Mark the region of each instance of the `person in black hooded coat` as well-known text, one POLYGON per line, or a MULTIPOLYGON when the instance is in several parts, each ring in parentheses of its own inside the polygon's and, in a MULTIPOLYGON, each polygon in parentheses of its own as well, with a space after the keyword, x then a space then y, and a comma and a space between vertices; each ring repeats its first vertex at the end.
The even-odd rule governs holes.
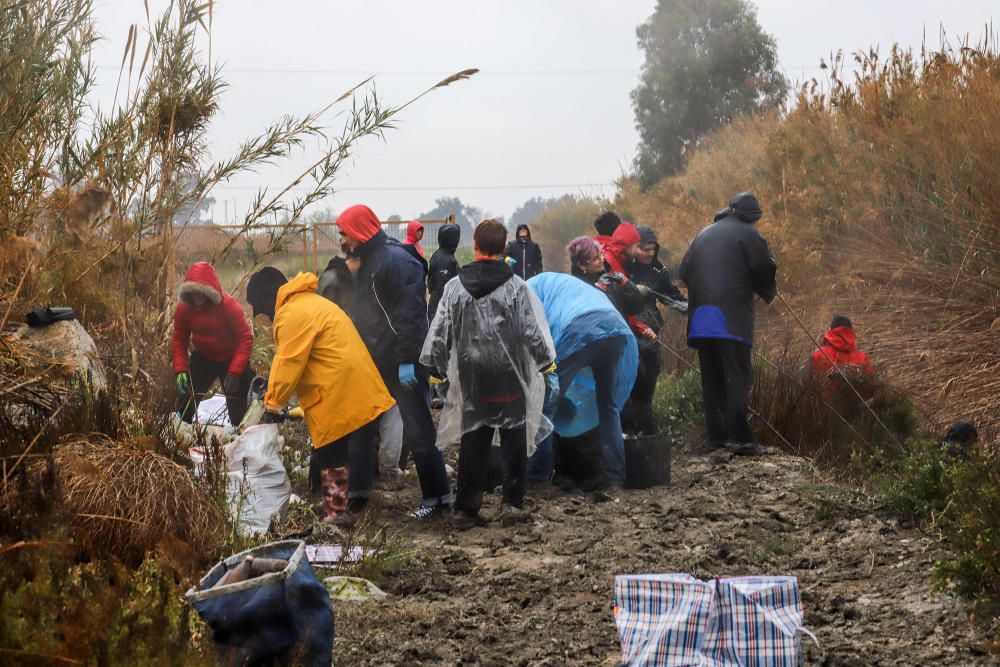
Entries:
POLYGON ((752 432, 747 421, 749 394, 752 383, 751 355, 754 331, 754 295, 769 303, 776 297, 776 263, 765 240, 753 224, 762 217, 761 205, 751 193, 740 193, 731 200, 728 207, 716 214, 714 222, 700 232, 691 244, 680 266, 680 278, 688 287, 688 345, 698 350, 702 382, 705 414, 710 446, 719 447, 728 442, 738 444, 737 453, 756 453, 752 432))
POLYGON ((430 260, 427 278, 427 288, 429 293, 428 312, 428 318, 432 320, 436 312, 446 284, 459 274, 459 264, 455 256, 456 251, 460 241, 461 229, 458 224, 445 224, 440 227, 438 234, 438 243, 439 247, 433 254, 430 260))
POLYGON ((512 267, 513 273, 525 280, 543 272, 542 253, 538 244, 532 241, 530 231, 527 224, 521 224, 516 229, 516 239, 508 243, 503 255, 504 259, 510 258, 517 262, 512 267))
POLYGON ((629 272, 633 282, 648 287, 650 291, 645 294, 644 308, 638 317, 641 322, 651 328, 658 338, 637 337, 640 355, 638 371, 633 390, 622 414, 623 429, 627 432, 646 434, 656 434, 658 430, 652 404, 657 382, 662 368, 662 351, 658 335, 665 321, 659 309, 659 304, 681 313, 687 313, 687 299, 673 283, 669 271, 658 258, 660 247, 654 231, 645 225, 637 228, 640 238, 640 253, 629 265, 629 272))

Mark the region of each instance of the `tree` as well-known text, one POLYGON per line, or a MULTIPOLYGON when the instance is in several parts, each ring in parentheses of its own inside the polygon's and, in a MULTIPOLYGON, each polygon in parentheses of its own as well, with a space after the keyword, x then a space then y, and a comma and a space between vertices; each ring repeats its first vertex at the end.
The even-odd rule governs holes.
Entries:
POLYGON ((557 198, 552 198, 534 197, 526 201, 512 213, 510 226, 513 229, 522 224, 530 225, 538 220, 550 207, 560 204, 571 204, 579 198, 572 194, 566 194, 557 198))
POLYGON ((658 0, 654 14, 637 28, 638 44, 645 53, 639 84, 631 93, 640 143, 634 165, 644 187, 682 168, 687 155, 707 133, 726 124, 739 115, 758 113, 782 104, 788 91, 788 81, 778 69, 775 39, 757 23, 756 6, 745 0, 658 0))
POLYGON ((471 245, 473 230, 483 218, 482 209, 464 204, 458 197, 442 197, 435 200, 435 207, 431 210, 420 215, 420 219, 443 219, 453 214, 461 229, 461 245, 471 245))

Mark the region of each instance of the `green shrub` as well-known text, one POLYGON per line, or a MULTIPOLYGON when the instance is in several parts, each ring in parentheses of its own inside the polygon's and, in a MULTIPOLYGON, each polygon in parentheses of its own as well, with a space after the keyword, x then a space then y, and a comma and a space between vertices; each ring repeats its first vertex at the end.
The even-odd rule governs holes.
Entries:
POLYGON ((986 614, 1000 614, 1000 490, 1000 461, 976 449, 968 461, 951 456, 946 445, 931 441, 912 440, 907 442, 903 453, 887 462, 877 478, 877 484, 887 497, 890 509, 903 517, 937 529, 950 550, 935 566, 935 575, 940 586, 972 601, 977 609, 986 614))
POLYGON ((690 371, 683 374, 661 375, 653 401, 653 405, 661 430, 677 435, 688 435, 701 425, 703 409, 701 383, 698 373, 690 371))

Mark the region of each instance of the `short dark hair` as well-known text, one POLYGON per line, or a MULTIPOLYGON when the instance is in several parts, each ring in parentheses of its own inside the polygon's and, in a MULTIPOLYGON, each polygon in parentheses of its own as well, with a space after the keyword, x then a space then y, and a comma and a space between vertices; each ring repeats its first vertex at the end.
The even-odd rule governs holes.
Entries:
POLYGON ((607 211, 603 213, 594 221, 593 226, 599 234, 606 236, 611 236, 615 230, 621 223, 621 218, 615 213, 611 211, 607 211))
POLYGON ((504 224, 494 219, 488 219, 481 222, 476 228, 474 232, 474 241, 479 250, 483 255, 494 256, 500 255, 504 250, 507 239, 507 230, 504 224))

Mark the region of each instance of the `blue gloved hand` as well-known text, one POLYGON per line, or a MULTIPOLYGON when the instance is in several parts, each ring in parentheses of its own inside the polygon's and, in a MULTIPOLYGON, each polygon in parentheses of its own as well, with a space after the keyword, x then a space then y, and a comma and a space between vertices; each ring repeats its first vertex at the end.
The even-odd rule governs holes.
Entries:
POLYGON ((543 375, 546 385, 546 403, 551 405, 558 401, 560 394, 560 388, 558 375, 554 372, 550 372, 543 375))
POLYGON ((417 383, 417 379, 414 364, 400 364, 398 371, 399 381, 403 387, 409 389, 415 387, 417 383))

